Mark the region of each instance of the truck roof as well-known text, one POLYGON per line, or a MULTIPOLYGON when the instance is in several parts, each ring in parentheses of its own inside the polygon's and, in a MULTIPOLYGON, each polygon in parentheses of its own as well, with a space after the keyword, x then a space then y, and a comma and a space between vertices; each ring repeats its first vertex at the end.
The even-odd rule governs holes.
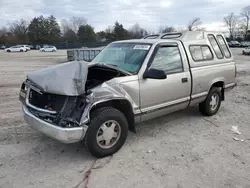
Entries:
POLYGON ((223 35, 223 33, 219 32, 200 31, 186 31, 184 32, 174 32, 158 34, 149 35, 141 39, 134 39, 130 40, 116 41, 115 43, 127 42, 132 43, 147 43, 152 44, 156 43, 160 41, 164 41, 173 42, 177 40, 180 40, 184 42, 195 41, 199 41, 206 40, 208 34, 213 34, 217 35, 218 34, 223 35))

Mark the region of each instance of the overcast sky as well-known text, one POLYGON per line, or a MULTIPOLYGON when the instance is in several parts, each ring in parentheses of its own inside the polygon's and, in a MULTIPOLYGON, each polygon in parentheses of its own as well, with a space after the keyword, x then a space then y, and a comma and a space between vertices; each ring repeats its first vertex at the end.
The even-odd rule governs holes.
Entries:
POLYGON ((29 20, 36 16, 42 15, 47 16, 52 14, 56 17, 58 21, 72 16, 85 17, 88 23, 94 26, 96 32, 106 28, 110 25, 113 25, 116 20, 124 25, 125 28, 128 28, 134 24, 139 23, 141 27, 147 28, 152 31, 157 31, 160 26, 168 25, 170 26, 181 27, 186 26, 191 19, 195 17, 200 17, 205 27, 209 30, 220 30, 223 26, 223 17, 231 12, 239 13, 242 8, 250 4, 250 0, 0 0, 0 27, 5 25, 14 20, 22 18, 29 20))

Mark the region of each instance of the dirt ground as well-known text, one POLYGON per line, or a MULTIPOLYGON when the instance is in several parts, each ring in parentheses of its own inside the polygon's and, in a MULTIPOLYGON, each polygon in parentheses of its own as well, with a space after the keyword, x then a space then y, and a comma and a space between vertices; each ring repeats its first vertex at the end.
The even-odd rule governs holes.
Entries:
POLYGON ((55 141, 31 129, 24 121, 22 116, 21 105, 18 99, 19 88, 27 72, 35 70, 65 61, 66 57, 66 51, 59 51, 55 53, 42 53, 35 51, 24 53, 5 53, 0 50, 0 155, 0 188, 29 188, 33 187, 40 188, 60 188, 64 187, 71 188, 84 188, 87 182, 89 188, 193 188, 250 188, 250 182, 250 56, 241 55, 241 49, 233 49, 237 66, 237 78, 238 86, 226 94, 226 100, 223 104, 218 114, 212 117, 203 117, 195 107, 144 123, 137 126, 137 134, 130 133, 126 142, 122 149, 111 158, 97 160, 85 151, 81 143, 66 145, 55 141), (237 126, 242 134, 238 135, 230 130, 232 126, 237 126), (88 179, 84 181, 86 172, 93 166, 88 179), (235 141, 233 137, 239 138, 244 141, 235 141))

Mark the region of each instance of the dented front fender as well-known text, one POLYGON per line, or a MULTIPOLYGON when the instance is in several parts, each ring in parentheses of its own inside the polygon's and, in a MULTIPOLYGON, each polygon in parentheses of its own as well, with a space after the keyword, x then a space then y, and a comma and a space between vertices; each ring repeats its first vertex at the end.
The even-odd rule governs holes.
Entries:
POLYGON ((139 102, 139 85, 137 77, 135 78, 137 79, 130 78, 130 80, 129 80, 125 78, 133 77, 135 76, 127 76, 129 77, 120 78, 116 78, 110 81, 106 82, 99 86, 92 89, 90 94, 87 97, 87 105, 83 114, 81 120, 80 124, 85 124, 89 122, 90 120, 90 112, 93 107, 97 105, 108 101, 119 100, 125 100, 129 102, 132 108, 134 116, 135 115, 140 113, 139 102), (121 79, 125 80, 127 81, 122 82, 121 79))

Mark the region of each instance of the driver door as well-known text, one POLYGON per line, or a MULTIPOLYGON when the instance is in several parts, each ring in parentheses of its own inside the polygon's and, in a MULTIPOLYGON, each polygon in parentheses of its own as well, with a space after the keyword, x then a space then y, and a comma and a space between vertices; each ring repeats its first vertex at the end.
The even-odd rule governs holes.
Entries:
POLYGON ((164 71, 167 77, 166 79, 160 79, 142 78, 139 80, 140 86, 140 94, 141 110, 142 114, 141 119, 143 121, 150 119, 179 110, 183 109, 187 107, 189 102, 191 89, 191 78, 189 70, 183 66, 183 59, 179 47, 177 43, 163 43, 156 46, 155 50, 152 56, 153 58, 149 62, 147 70, 152 68, 164 71))

